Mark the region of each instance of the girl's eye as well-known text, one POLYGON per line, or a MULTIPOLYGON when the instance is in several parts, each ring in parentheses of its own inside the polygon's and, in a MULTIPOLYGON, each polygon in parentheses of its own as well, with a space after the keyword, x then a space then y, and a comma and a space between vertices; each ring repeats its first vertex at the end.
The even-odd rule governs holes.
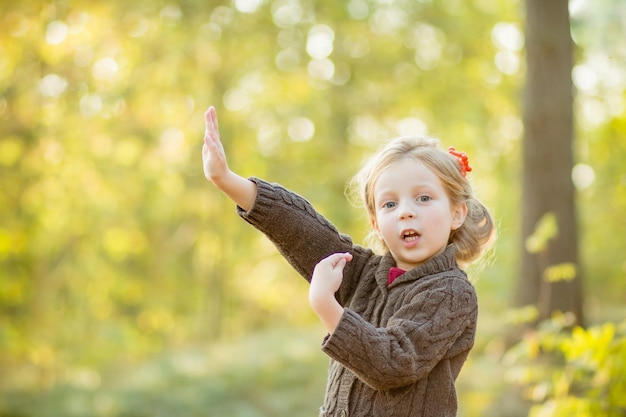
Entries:
POLYGON ((382 207, 386 209, 389 209, 395 207, 396 203, 391 201, 383 203, 382 207))
POLYGON ((432 198, 430 196, 426 195, 422 195, 418 197, 418 201, 423 202, 427 202, 431 200, 432 198))

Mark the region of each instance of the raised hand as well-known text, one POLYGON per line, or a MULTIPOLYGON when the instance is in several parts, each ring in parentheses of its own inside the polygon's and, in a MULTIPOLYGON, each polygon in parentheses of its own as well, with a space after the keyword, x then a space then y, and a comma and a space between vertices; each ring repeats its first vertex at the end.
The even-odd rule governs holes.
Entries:
POLYGON ((251 209, 256 198, 257 189, 255 183, 246 179, 231 171, 227 163, 224 147, 221 142, 217 117, 215 108, 212 106, 205 112, 205 126, 204 141, 202 150, 203 168, 205 177, 216 186, 239 206, 247 211, 251 209))
POLYGON ((215 184, 228 174, 229 170, 223 146, 220 140, 220 136, 217 116, 215 108, 212 106, 205 112, 205 125, 204 142, 202 150, 203 164, 204 174, 207 179, 215 184))

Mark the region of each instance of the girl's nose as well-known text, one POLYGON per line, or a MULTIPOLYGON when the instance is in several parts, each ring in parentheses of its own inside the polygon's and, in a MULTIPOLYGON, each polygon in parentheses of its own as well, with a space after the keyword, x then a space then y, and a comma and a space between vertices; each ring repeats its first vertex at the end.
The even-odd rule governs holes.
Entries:
POLYGON ((401 203, 399 212, 399 218, 401 219, 414 218, 416 214, 414 209, 410 204, 406 203, 401 203))

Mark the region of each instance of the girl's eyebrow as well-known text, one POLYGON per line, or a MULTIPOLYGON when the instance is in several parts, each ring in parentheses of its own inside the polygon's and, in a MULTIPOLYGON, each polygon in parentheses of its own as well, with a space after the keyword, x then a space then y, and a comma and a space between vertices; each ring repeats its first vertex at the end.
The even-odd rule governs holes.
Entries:
POLYGON ((377 199, 385 199, 390 198, 395 196, 396 192, 396 190, 394 189, 390 189, 388 190, 384 190, 380 192, 376 193, 374 193, 374 198, 377 199))
MULTIPOLYGON (((420 183, 412 186, 411 189, 413 192, 426 190, 431 192, 437 189, 437 187, 432 185, 433 184, 425 183, 420 183)), ((385 189, 377 193, 374 193, 374 196, 385 196, 389 194, 393 194, 394 195, 398 192, 397 188, 391 188, 389 189, 385 189)))

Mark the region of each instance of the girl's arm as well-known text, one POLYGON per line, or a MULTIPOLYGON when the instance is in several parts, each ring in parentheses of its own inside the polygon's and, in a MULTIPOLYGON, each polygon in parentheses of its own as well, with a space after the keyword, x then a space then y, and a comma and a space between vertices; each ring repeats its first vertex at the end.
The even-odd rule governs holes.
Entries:
POLYGON ((268 237, 277 248, 281 255, 305 278, 310 281, 315 267, 321 260, 334 253, 350 253, 355 257, 345 268, 341 293, 346 292, 346 296, 351 292, 352 278, 357 279, 365 263, 371 255, 371 251, 353 244, 349 236, 342 234, 304 198, 278 184, 269 183, 258 178, 252 178, 257 188, 257 195, 252 208, 248 212, 239 207, 238 213, 246 221, 268 237))
POLYGON ((204 142, 202 152, 204 173, 206 178, 219 188, 222 192, 234 201, 238 206, 247 211, 253 206, 257 191, 255 183, 238 175, 229 169, 226 158, 223 146, 220 140, 219 129, 215 107, 211 106, 205 114, 205 127, 204 142))
MULTIPOLYGON (((350 370, 360 379, 368 385, 377 390, 385 391, 413 384, 429 375, 432 370, 444 359, 450 360, 451 371, 456 374, 474 343, 477 308, 476 296, 473 288, 466 279, 459 277, 449 277, 437 276, 430 285, 420 289, 421 285, 415 285, 415 290, 408 293, 403 305, 383 327, 377 327, 366 321, 351 309, 346 308, 333 333, 325 339, 321 349, 330 357, 350 370)), ((425 277, 420 280, 429 280, 425 277)))
POLYGON ((351 277, 356 277, 365 262, 371 256, 371 252, 354 246, 350 238, 339 233, 331 223, 315 211, 308 201, 294 193, 276 184, 271 184, 256 178, 246 179, 229 170, 223 146, 221 143, 215 107, 211 106, 205 114, 206 127, 202 152, 204 173, 207 178, 238 205, 238 213, 244 219, 266 235, 277 247, 280 252, 303 277, 310 281, 314 266, 322 259, 333 253, 350 252, 357 258, 346 269, 342 292, 346 298, 351 292, 354 283, 349 282, 351 277))

